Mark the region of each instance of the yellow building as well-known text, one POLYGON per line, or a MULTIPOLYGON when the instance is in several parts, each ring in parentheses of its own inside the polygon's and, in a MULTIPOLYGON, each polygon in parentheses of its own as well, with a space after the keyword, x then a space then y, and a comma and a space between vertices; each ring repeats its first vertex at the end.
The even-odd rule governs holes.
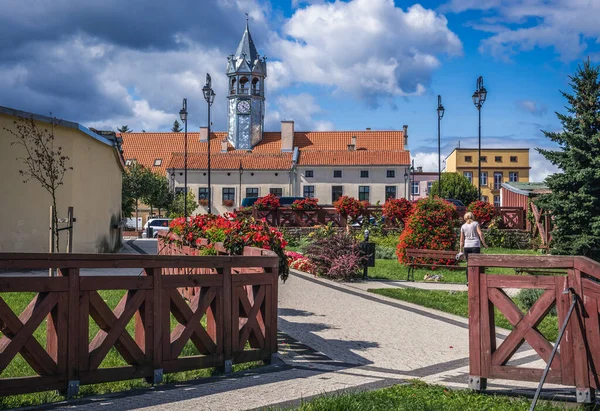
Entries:
MULTIPOLYGON (((481 190, 482 200, 492 203, 500 207, 500 190, 503 182, 529 182, 529 148, 485 149, 481 148, 481 190)), ((460 173, 469 179, 476 188, 479 184, 478 171, 478 148, 456 148, 446 159, 445 171, 460 173)))
MULTIPOLYGON (((21 119, 32 119, 39 130, 50 129, 53 121, 54 145, 62 147, 62 153, 70 158, 66 164, 74 169, 65 173, 63 184, 57 189, 57 208, 59 218, 66 218, 68 207, 74 207, 73 252, 86 253, 118 251, 121 241, 120 229, 122 173, 124 164, 116 136, 94 132, 76 123, 51 118, 0 106, 0 175, 2 179, 0 186, 0 225, 1 229, 0 252, 48 252, 51 196, 35 179, 25 183, 18 170, 27 170, 21 158, 26 157, 25 149, 17 144, 12 144, 17 138, 7 130, 16 131, 21 119)), ((59 251, 64 252, 67 235, 67 230, 61 232, 59 251)))

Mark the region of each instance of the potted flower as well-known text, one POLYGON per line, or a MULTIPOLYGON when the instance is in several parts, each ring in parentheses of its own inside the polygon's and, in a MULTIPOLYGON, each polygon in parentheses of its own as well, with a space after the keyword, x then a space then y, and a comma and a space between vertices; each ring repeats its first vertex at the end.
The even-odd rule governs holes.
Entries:
POLYGON ((208 206, 208 199, 204 198, 200 198, 198 201, 198 203, 199 205, 204 207, 208 206))
POLYGON ((291 204, 291 208, 298 211, 310 210, 314 210, 318 208, 318 201, 320 201, 316 198, 307 198, 300 200, 296 200, 291 204))
POLYGON ((225 199, 227 200, 223 200, 222 205, 226 207, 233 207, 234 205, 234 201, 229 199, 225 199))
POLYGON ((255 209, 262 211, 267 211, 274 210, 280 207, 280 201, 278 197, 271 193, 266 196, 259 198, 254 204, 255 209))

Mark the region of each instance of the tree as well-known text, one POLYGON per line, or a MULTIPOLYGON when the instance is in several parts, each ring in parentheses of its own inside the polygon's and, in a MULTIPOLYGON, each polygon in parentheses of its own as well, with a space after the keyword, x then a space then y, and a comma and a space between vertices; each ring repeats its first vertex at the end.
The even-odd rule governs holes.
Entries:
POLYGON ((539 198, 538 205, 550 211, 554 222, 551 247, 554 254, 583 255, 600 261, 600 77, 600 69, 588 61, 579 66, 574 76, 569 76, 570 84, 574 94, 561 92, 568 102, 567 110, 568 114, 555 113, 562 124, 563 131, 557 132, 544 132, 545 136, 560 146, 559 150, 536 149, 561 171, 547 177, 545 181, 552 192, 539 198))
MULTIPOLYGON (((169 218, 175 218, 184 216, 184 193, 182 192, 176 194, 174 200, 171 205, 169 209, 169 218)), ((189 216, 196 209, 198 204, 196 201, 194 194, 190 191, 188 191, 187 200, 187 207, 189 216)))
MULTIPOLYGON (((456 173, 442 173, 441 178, 441 194, 444 199, 458 199, 466 205, 478 199, 478 190, 467 178, 460 174, 456 173)), ((438 193, 438 183, 436 180, 432 186, 430 192, 433 193, 438 193)))
POLYGON ((152 173, 142 165, 141 165, 136 162, 129 166, 127 168, 123 174, 122 187, 122 210, 124 215, 129 216, 131 215, 132 208, 135 209, 136 227, 137 227, 139 208, 139 200, 146 196, 149 191, 150 183, 152 177, 152 173), (127 210, 131 213, 126 214, 127 210))
POLYGON ((173 195, 171 192, 167 178, 157 173, 150 173, 148 180, 148 188, 142 197, 142 201, 146 204, 151 207, 151 214, 153 214, 154 208, 158 209, 160 214, 161 210, 169 207, 173 201, 173 195))
POLYGON ((183 130, 181 126, 181 125, 178 120, 175 120, 172 127, 171 131, 174 132, 181 132, 183 130))
POLYGON ((3 128, 15 137, 16 141, 11 142, 11 145, 18 145, 23 147, 25 156, 16 159, 23 161, 24 169, 17 170, 23 179, 23 184, 36 179, 44 189, 50 194, 52 201, 52 219, 54 230, 53 234, 56 247, 56 251, 59 252, 59 239, 57 201, 57 190, 63 183, 66 172, 74 168, 67 165, 70 158, 62 153, 62 146, 55 146, 54 126, 59 123, 52 117, 50 130, 37 127, 32 116, 28 118, 19 118, 14 121, 15 129, 3 128))
POLYGON ((128 127, 128 125, 124 125, 116 129, 121 133, 129 133, 133 131, 133 130, 128 127))

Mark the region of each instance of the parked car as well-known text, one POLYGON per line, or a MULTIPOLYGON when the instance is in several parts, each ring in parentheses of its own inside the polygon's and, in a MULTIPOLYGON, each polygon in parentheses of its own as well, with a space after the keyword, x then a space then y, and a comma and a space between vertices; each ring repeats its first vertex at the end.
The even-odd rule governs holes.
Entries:
MULTIPOLYGON (((302 200, 305 198, 303 197, 279 197, 280 202, 281 206, 290 206, 294 201, 298 200, 302 200)), ((246 208, 244 207, 249 207, 253 206, 256 201, 262 197, 247 197, 242 200, 241 207, 246 208)))
POLYGON ((463 207, 465 206, 463 202, 459 200, 453 199, 446 199, 444 200, 453 204, 458 207, 463 207))
POLYGON ((168 231, 171 219, 165 218, 153 218, 148 220, 144 226, 144 230, 142 234, 142 238, 156 238, 159 232, 164 232, 168 231))

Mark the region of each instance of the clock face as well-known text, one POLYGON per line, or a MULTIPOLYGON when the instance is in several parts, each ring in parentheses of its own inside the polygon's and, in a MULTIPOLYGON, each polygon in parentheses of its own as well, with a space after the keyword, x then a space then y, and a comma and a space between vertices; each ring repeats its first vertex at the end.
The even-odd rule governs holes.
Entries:
POLYGON ((247 100, 242 100, 238 102, 237 107, 238 112, 244 114, 248 114, 250 111, 250 102, 247 100))

